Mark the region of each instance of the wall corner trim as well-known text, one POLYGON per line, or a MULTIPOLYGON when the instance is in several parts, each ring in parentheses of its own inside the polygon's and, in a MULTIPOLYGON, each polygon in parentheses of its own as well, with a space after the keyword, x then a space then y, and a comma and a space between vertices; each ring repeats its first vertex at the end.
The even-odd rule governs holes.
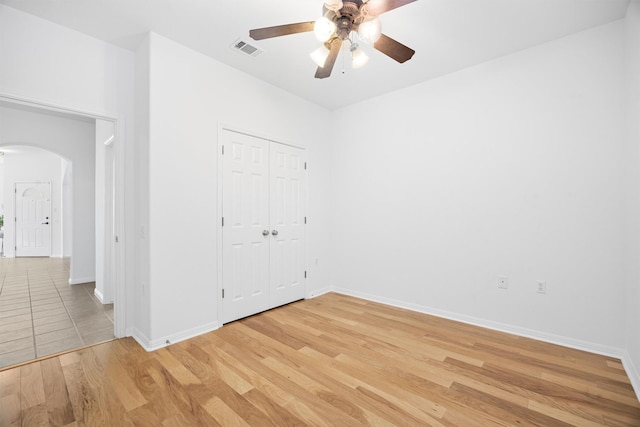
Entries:
POLYGON ((307 292, 305 299, 312 299, 328 293, 332 292, 332 290, 329 286, 324 288, 318 289, 311 291, 307 292))
POLYGON ((105 304, 104 297, 104 295, 96 288, 94 288, 94 296, 98 299, 101 304, 105 304))
POLYGON ((629 378, 637 398, 640 400, 640 374, 637 367, 634 364, 630 354, 625 350, 621 359, 624 368, 629 378))
POLYGON ((220 326, 217 321, 203 325, 159 338, 153 339, 148 338, 145 334, 138 330, 134 330, 132 336, 148 353, 188 339, 219 329, 220 326))

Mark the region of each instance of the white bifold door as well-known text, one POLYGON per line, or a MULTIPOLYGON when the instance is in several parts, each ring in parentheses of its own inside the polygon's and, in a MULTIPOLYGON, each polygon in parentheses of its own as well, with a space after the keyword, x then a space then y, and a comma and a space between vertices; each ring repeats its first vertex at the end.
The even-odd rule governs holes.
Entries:
POLYGON ((223 130, 222 181, 222 218, 222 284, 223 288, 222 319, 225 323, 304 298, 304 292, 305 183, 304 150, 290 146, 231 131, 223 130))
POLYGON ((51 184, 47 182, 24 182, 15 184, 15 257, 49 257, 51 253, 51 184))

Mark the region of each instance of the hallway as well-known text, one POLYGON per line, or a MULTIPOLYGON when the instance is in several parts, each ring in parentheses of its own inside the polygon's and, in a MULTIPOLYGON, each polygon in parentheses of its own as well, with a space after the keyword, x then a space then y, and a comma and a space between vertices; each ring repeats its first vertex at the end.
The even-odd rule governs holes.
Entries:
POLYGON ((0 258, 0 369, 7 366, 72 349, 113 339, 113 304, 102 305, 93 294, 95 286, 94 282, 69 286, 69 267, 67 259, 53 258, 0 258))

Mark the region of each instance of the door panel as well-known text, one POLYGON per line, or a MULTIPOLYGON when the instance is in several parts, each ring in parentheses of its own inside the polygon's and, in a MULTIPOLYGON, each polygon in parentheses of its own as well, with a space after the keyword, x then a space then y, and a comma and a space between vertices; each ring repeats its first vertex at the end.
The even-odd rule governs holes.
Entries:
POLYGON ((223 215, 225 224, 222 230, 223 248, 223 282, 226 295, 223 300, 223 323, 247 316, 268 309, 268 286, 269 238, 262 235, 263 230, 268 230, 268 178, 268 143, 260 139, 227 131, 223 134, 225 145, 230 148, 230 154, 223 162, 223 215))
POLYGON ((304 298, 304 213, 303 204, 304 200, 303 187, 304 173, 302 157, 303 153, 301 149, 281 144, 273 143, 271 147, 271 220, 272 229, 277 230, 277 236, 272 240, 271 263, 271 290, 270 297, 271 307, 276 307, 300 299, 304 298))
POLYGON ((304 294, 304 150, 225 130, 223 134, 223 144, 227 152, 222 159, 222 206, 224 221, 222 236, 222 273, 224 294, 221 319, 225 323, 303 298, 304 294))
POLYGON ((15 256, 41 257, 47 257, 51 255, 51 188, 50 183, 15 183, 15 207, 16 211, 15 228, 15 256))

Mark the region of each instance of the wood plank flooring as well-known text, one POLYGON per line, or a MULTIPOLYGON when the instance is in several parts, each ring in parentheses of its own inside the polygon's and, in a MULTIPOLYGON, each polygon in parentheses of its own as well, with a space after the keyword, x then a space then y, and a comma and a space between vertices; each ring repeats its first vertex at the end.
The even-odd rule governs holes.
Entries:
POLYGON ((79 426, 240 426, 244 425, 393 426, 640 426, 640 405, 619 360, 556 346, 336 294, 326 294, 231 323, 214 332, 147 354, 133 339, 116 340, 0 372, 0 426, 74 425, 79 426))

